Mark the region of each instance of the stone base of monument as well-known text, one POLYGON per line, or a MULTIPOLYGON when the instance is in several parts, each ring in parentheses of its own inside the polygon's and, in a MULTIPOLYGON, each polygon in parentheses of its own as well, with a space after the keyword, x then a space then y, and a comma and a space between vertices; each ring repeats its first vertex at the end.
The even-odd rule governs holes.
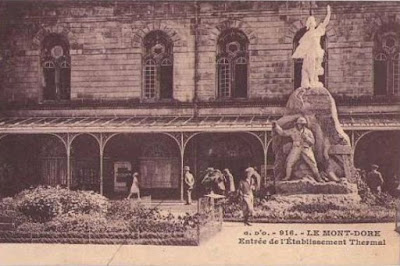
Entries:
MULTIPOLYGON (((354 204, 358 205, 360 203, 361 199, 359 195, 355 193, 349 194, 308 194, 286 195, 274 195, 274 203, 280 206, 284 209, 290 210, 294 206, 301 204, 316 204, 329 206, 332 205, 346 207, 353 206, 354 204), (287 206, 283 207, 282 206, 287 206)), ((271 204, 270 202, 267 202, 266 205, 271 204)))
POLYGON ((308 194, 335 194, 333 195, 342 194, 357 194, 358 190, 357 189, 357 185, 346 181, 338 183, 334 182, 328 182, 320 183, 313 180, 301 179, 302 180, 284 181, 278 181, 275 185, 276 193, 282 195, 308 194))

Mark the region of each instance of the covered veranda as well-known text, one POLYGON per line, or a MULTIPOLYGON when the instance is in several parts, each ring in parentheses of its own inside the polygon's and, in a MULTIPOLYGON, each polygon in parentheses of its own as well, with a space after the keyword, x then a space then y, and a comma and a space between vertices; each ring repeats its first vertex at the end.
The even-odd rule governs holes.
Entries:
MULTIPOLYGON (((31 165, 39 166, 36 174, 26 173, 18 178, 32 185, 36 184, 61 185, 71 189, 90 189, 110 197, 123 193, 127 190, 124 179, 119 178, 119 170, 127 169, 140 172, 144 189, 149 193, 182 200, 184 196, 183 177, 182 167, 188 164, 197 179, 201 178, 202 171, 207 167, 231 168, 239 177, 244 167, 252 166, 258 168, 264 183, 274 178, 269 171, 273 162, 270 146, 271 136, 271 122, 280 117, 269 115, 255 115, 253 116, 215 116, 199 117, 190 116, 101 117, 5 117, 0 119, 1 175, 3 187, 8 185, 3 174, 12 175, 7 169, 7 165, 14 165, 13 169, 30 169, 30 166, 22 164, 29 158, 31 165), (233 143, 239 143, 236 147, 233 143), (30 180, 23 176, 29 176, 30 180)), ((357 149, 358 140, 371 132, 388 132, 400 130, 400 120, 396 114, 386 114, 373 116, 359 115, 341 117, 341 123, 351 138, 353 149, 357 149)))

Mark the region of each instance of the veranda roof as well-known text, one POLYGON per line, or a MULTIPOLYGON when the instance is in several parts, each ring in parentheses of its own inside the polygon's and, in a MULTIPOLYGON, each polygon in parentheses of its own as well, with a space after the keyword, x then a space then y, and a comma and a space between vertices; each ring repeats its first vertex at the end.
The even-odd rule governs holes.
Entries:
MULTIPOLYGON (((280 116, 266 115, 242 116, 235 116, 227 115, 225 116, 205 116, 201 117, 189 116, 157 116, 105 117, 6 117, 0 118, 0 133, 43 133, 88 132, 185 132, 197 131, 214 132, 249 131, 260 131, 271 130, 271 122, 280 118, 280 116)), ((369 115, 347 115, 340 117, 340 122, 345 130, 373 130, 400 129, 400 116, 397 114, 371 114, 369 115)))

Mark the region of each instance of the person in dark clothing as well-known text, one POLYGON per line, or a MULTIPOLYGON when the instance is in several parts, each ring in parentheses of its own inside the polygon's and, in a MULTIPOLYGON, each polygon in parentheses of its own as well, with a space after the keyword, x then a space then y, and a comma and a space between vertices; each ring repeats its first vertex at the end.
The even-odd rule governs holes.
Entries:
POLYGON ((366 180, 367 184, 373 193, 381 193, 381 189, 384 182, 383 177, 382 179, 382 174, 377 170, 379 167, 379 166, 375 164, 371 166, 372 170, 367 174, 366 180))
POLYGON ((201 182, 201 184, 203 187, 205 194, 208 194, 213 193, 214 187, 214 174, 213 176, 215 169, 211 167, 210 167, 206 169, 205 174, 201 182))
POLYGON ((227 168, 223 170, 223 175, 225 184, 226 192, 227 195, 231 194, 235 192, 235 187, 234 178, 232 174, 230 172, 227 168))
POLYGON ((132 185, 133 181, 132 171, 128 171, 126 175, 126 185, 128 189, 129 191, 132 185))
POLYGON ((221 195, 225 195, 226 188, 225 185, 225 180, 223 175, 221 171, 217 169, 214 171, 215 179, 215 191, 216 193, 221 195))

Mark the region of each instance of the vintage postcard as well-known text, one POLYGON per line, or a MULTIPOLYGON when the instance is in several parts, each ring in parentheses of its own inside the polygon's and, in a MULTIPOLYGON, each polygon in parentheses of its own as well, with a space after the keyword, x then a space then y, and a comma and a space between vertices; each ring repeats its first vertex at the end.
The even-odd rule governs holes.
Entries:
POLYGON ((400 265, 400 63, 400 1, 209 1, 99 0, 0 0, 0 265, 378 265, 400 265))

